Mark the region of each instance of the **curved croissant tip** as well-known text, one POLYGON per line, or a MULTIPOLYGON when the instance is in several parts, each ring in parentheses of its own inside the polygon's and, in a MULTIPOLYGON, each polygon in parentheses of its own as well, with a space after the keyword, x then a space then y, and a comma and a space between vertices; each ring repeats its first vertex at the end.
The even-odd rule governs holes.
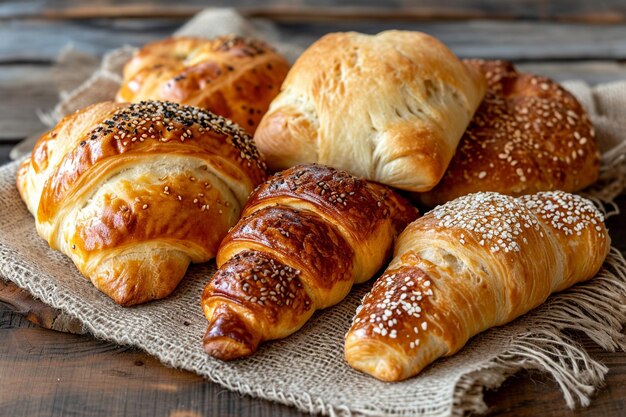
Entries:
POLYGON ((350 366, 356 370, 366 373, 382 381, 389 382, 395 382, 403 380, 407 378, 402 365, 396 356, 396 352, 388 348, 383 344, 370 341, 362 341, 351 344, 346 343, 345 352, 345 357, 350 366))
POLYGON ((215 311, 203 339, 204 350, 210 355, 220 360, 229 361, 251 355, 257 350, 260 339, 256 331, 251 331, 245 322, 233 311, 226 307, 215 311))
POLYGON ((203 339, 204 350, 211 356, 224 361, 228 361, 248 356, 252 354, 256 349, 256 347, 250 346, 241 341, 233 339, 227 336, 219 336, 215 337, 210 335, 211 330, 209 328, 203 339))

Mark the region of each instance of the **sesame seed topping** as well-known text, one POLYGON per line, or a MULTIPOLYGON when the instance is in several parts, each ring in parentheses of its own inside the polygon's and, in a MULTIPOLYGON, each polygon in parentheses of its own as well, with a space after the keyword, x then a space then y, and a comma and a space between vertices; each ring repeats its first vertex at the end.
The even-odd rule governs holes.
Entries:
POLYGON ((414 336, 420 333, 420 327, 424 333, 427 329, 427 325, 422 316, 423 305, 429 297, 433 295, 432 290, 426 290, 432 283, 419 268, 412 267, 406 267, 399 270, 388 272, 376 281, 370 293, 365 296, 361 305, 358 309, 353 324, 359 323, 363 326, 369 327, 372 332, 384 337, 413 340, 413 348, 419 344, 419 340, 414 336), (405 328, 405 323, 413 323, 412 327, 405 328), (374 301, 373 294, 379 294, 378 298, 374 301), (380 294, 385 294, 381 300, 380 294))
POLYGON ((525 229, 531 229, 539 230, 540 226, 537 219, 522 204, 513 197, 503 195, 496 193, 477 193, 458 198, 441 206, 436 207, 431 213, 438 221, 438 227, 456 228, 467 232, 477 240, 483 242, 480 246, 488 246, 492 252, 502 251, 506 253, 511 252, 516 252, 520 250, 521 235, 525 229))
POLYGON ((422 199, 425 203, 434 205, 468 192, 490 190, 513 195, 520 195, 543 189, 563 189, 584 188, 593 178, 579 178, 582 172, 589 172, 597 165, 599 155, 592 135, 593 127, 583 108, 572 95, 556 83, 544 77, 518 73, 511 63, 475 60, 471 65, 477 65, 487 77, 488 92, 469 125, 444 176, 437 186, 422 199))
POLYGON ((545 223, 549 224, 552 228, 563 233, 567 236, 577 235, 580 236, 585 229, 592 229, 598 232, 598 237, 603 238, 605 237, 603 230, 599 225, 604 223, 604 216, 595 206, 591 201, 577 195, 558 191, 549 191, 520 197, 520 199, 525 205, 529 209, 545 223))
MULTIPOLYGON (((604 217, 591 201, 577 195, 559 191, 549 191, 517 198, 491 192, 477 193, 458 198, 427 213, 422 219, 434 219, 438 227, 445 228, 463 240, 471 240, 479 243, 484 249, 502 256, 508 253, 521 251, 528 246, 532 236, 544 237, 546 233, 561 233, 567 236, 579 236, 584 233, 595 234, 598 239, 606 240, 608 235, 603 225, 604 217)), ((388 270, 377 280, 372 289, 364 298, 353 321, 353 325, 378 337, 394 339, 411 349, 418 348, 423 334, 428 333, 437 322, 430 306, 437 300, 431 298, 436 294, 439 282, 435 275, 430 276, 417 266, 403 266, 398 269, 388 270)))
MULTIPOLYGON (((221 267, 216 276, 218 281, 225 273, 235 278, 244 295, 242 294, 245 300, 254 304, 266 305, 270 307, 291 306, 303 306, 307 309, 312 307, 310 298, 305 290, 299 276, 300 271, 282 263, 263 253, 255 251, 244 251, 237 254, 221 267)), ((233 283, 229 280, 228 286, 232 287, 233 283)))
MULTIPOLYGON (((195 136, 194 131, 204 132, 209 131, 225 136, 225 140, 236 149, 243 160, 248 162, 253 160, 261 170, 265 171, 266 167, 250 135, 231 121, 208 111, 196 107, 180 105, 176 103, 157 101, 143 101, 138 103, 133 103, 118 109, 108 118, 104 120, 87 135, 93 140, 109 136, 116 140, 131 139, 131 143, 142 142, 146 140, 153 139, 165 142, 171 139, 191 140, 195 136)), ((122 141, 123 146, 128 146, 129 141, 122 141)))

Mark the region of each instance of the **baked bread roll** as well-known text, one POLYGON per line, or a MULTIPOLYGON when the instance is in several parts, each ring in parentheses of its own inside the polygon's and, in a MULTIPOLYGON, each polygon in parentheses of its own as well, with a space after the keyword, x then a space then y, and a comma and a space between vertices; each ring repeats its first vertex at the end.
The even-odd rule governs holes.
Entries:
POLYGON ((202 296, 202 305, 209 324, 203 343, 207 353, 224 361, 254 354, 260 342, 285 337, 297 331, 315 311, 336 304, 347 295, 353 284, 367 281, 381 268, 391 253, 393 238, 419 214, 408 202, 387 188, 351 176, 344 172, 320 165, 306 165, 292 168, 275 175, 254 192, 243 211, 244 216, 223 240, 217 255, 218 270, 207 285, 202 296))
POLYGON ((265 166, 249 136, 230 121, 198 108, 163 102, 144 102, 136 104, 120 104, 106 102, 89 107, 66 117, 50 132, 41 137, 32 154, 21 166, 17 175, 17 186, 22 198, 35 218, 38 233, 49 245, 70 257, 80 272, 100 290, 122 305, 126 306, 164 297, 171 293, 182 278, 190 262, 204 262, 214 257, 220 242, 230 227, 236 223, 248 195, 265 177, 265 166))
POLYGON ((161 100, 201 107, 232 120, 250 133, 254 132, 260 120, 273 98, 277 95, 289 68, 288 62, 265 42, 254 39, 230 35, 209 40, 200 38, 184 37, 171 38, 151 43, 140 49, 124 68, 124 80, 115 100, 122 102, 138 102, 144 100, 161 100))
POLYGON ((405 190, 424 191, 431 189, 441 178, 461 137, 484 94, 486 86, 484 76, 474 67, 468 68, 442 43, 423 33, 403 31, 386 31, 374 36, 356 33, 335 33, 324 36, 304 52, 291 69, 279 94, 274 100, 255 134, 257 146, 272 170, 282 169, 301 163, 317 162, 339 168, 361 177, 405 190))
POLYGON ((598 272, 610 248, 610 239, 603 222, 603 216, 591 202, 578 196, 555 190, 516 198, 495 193, 478 193, 465 196, 438 207, 410 225, 398 238, 391 264, 364 298, 346 338, 345 353, 348 363, 354 368, 384 381, 398 381, 415 375, 439 357, 452 355, 463 347, 469 338, 491 327, 507 323, 543 303, 551 293, 564 290, 578 282, 590 279, 598 272))
POLYGON ((600 156, 597 148, 593 127, 586 113, 575 97, 556 83, 547 78, 529 74, 518 73, 510 62, 472 60, 465 63, 484 73, 488 81, 488 92, 464 135, 454 156, 440 183, 432 191, 416 196, 425 205, 434 206, 472 192, 491 191, 517 196, 556 189, 571 192, 579 190, 595 182, 599 172, 600 156))

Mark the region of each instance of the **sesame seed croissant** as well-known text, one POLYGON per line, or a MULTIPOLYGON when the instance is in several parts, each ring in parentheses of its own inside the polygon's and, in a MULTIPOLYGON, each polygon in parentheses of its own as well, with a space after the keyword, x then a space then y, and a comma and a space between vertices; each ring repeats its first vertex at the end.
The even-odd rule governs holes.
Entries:
POLYGON ((204 349, 211 355, 225 361, 253 354, 261 341, 285 337, 297 331, 315 311, 338 303, 347 295, 353 284, 367 281, 382 267, 390 254, 394 238, 406 225, 417 217, 417 210, 394 192, 382 186, 359 179, 341 171, 321 165, 303 165, 276 174, 253 193, 243 211, 243 217, 224 239, 217 254, 218 270, 206 286, 202 298, 202 305, 209 324, 204 340, 204 349))
POLYGON ((491 327, 507 323, 543 303, 551 293, 561 291, 579 282, 592 278, 599 270, 610 248, 610 240, 601 214, 590 201, 575 195, 556 190, 516 198, 492 192, 471 194, 438 207, 413 223, 397 238, 393 261, 363 300, 345 340, 345 357, 352 367, 386 381, 399 381, 415 375, 438 358, 451 355, 460 350, 471 337, 491 327))
POLYGON ((17 187, 30 212, 34 215, 38 233, 52 247, 69 256, 83 275, 91 280, 95 286, 118 303, 126 306, 164 297, 172 292, 184 275, 190 262, 204 262, 214 257, 221 239, 236 222, 249 193, 266 177, 265 167, 250 137, 230 121, 198 108, 154 101, 135 104, 99 103, 65 117, 54 129, 40 138, 32 154, 21 166, 17 175, 17 187))

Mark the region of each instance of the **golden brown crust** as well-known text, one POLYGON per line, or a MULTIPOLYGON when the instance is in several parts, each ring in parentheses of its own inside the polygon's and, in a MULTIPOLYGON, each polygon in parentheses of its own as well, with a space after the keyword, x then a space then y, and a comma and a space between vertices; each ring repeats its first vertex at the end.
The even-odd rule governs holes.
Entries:
POLYGON ((384 204, 389 211, 392 223, 396 234, 400 234, 406 227, 409 224, 416 219, 418 213, 415 207, 409 203, 407 199, 406 199, 396 192, 386 186, 372 182, 368 182, 368 186, 379 194, 384 204))
POLYGON ((316 309, 321 309, 337 303, 345 297, 354 283, 365 281, 381 268, 390 251, 394 237, 409 222, 416 218, 418 212, 404 199, 385 187, 355 178, 344 172, 322 165, 306 165, 295 167, 274 175, 255 190, 244 210, 245 217, 228 233, 219 248, 217 262, 220 270, 207 285, 201 301, 210 326, 204 339, 205 351, 221 359, 230 359, 251 354, 259 342, 285 337, 299 329, 316 309), (287 298, 283 304, 263 305, 268 300, 277 295, 273 280, 268 282, 265 290, 252 294, 250 288, 244 289, 244 281, 251 277, 265 284, 257 272, 268 269, 264 276, 297 276, 296 282, 302 284, 302 294, 306 294, 305 309, 295 310, 287 298), (232 331, 236 327, 246 329, 238 332, 232 331), (241 287, 246 294, 234 290, 241 287), (260 308, 257 301, 262 301, 260 308))
POLYGON ((431 191, 417 195, 418 199, 430 207, 466 194, 479 191, 494 191, 515 196, 557 189, 571 192, 579 190, 596 181, 600 162, 593 127, 583 108, 572 95, 556 83, 544 77, 518 73, 510 62, 473 60, 465 62, 485 73, 489 86, 487 94, 460 142, 458 149, 440 183, 431 191))
POLYGON ((260 341, 283 337, 299 329, 314 312, 315 307, 304 286, 300 276, 301 272, 282 263, 266 253, 258 251, 245 251, 239 253, 222 265, 205 288, 202 298, 203 309, 210 322, 204 341, 204 349, 211 355, 223 360, 231 360, 254 353, 260 341))
POLYGON ((390 218, 391 212, 384 199, 384 194, 380 193, 366 181, 353 176, 344 171, 321 165, 311 164, 297 166, 277 173, 270 179, 260 185, 250 197, 244 210, 245 216, 261 207, 274 204, 278 201, 289 199, 299 200, 301 205, 308 203, 327 218, 331 218, 353 234, 355 239, 366 239, 378 226, 380 222, 390 218))
POLYGON ((315 214, 305 210, 299 210, 288 207, 275 207, 269 206, 256 211, 251 215, 241 219, 222 241, 217 262, 219 268, 223 261, 230 259, 239 251, 252 247, 262 248, 264 252, 272 254, 275 258, 307 274, 307 279, 318 308, 325 308, 328 301, 335 301, 333 295, 340 281, 346 282, 351 288, 353 275, 352 266, 354 252, 334 226, 315 214))
POLYGON ((16 179, 20 194, 35 217, 39 234, 54 248, 62 251, 72 259, 79 270, 101 290, 122 305, 132 305, 168 295, 182 278, 190 262, 204 262, 215 256, 219 242, 239 217, 240 211, 250 191, 265 178, 265 166, 248 135, 228 120, 197 108, 162 102, 144 102, 136 104, 119 104, 107 102, 94 105, 65 118, 38 142, 31 157, 22 164, 16 179))
MULTIPOLYGON (((229 225, 238 219, 233 210, 238 211, 230 202, 222 200, 221 192, 213 187, 206 187, 203 178, 194 178, 192 173, 182 173, 182 175, 170 175, 162 181, 154 177, 137 187, 136 179, 122 182, 118 185, 116 194, 104 194, 100 203, 100 215, 76 220, 76 233, 70 240, 73 250, 85 258, 90 252, 134 245, 141 242, 160 239, 182 242, 191 247, 198 248, 203 253, 216 253, 221 239, 228 231, 229 225), (181 212, 190 214, 181 216, 181 212)), ((201 262, 205 256, 200 257, 192 256, 195 262, 201 262)))
POLYGON ((405 378, 403 363, 391 353, 382 359, 377 356, 386 354, 384 346, 387 340, 391 339, 397 342, 396 349, 405 355, 410 354, 417 346, 424 345, 427 339, 424 327, 429 328, 421 312, 432 310, 430 299, 433 293, 430 278, 423 270, 414 266, 405 266, 398 269, 386 270, 363 300, 355 318, 351 330, 360 341, 358 348, 346 352, 353 367, 358 370, 369 373, 373 369, 377 378, 386 381, 397 381, 405 378), (380 305, 374 300, 384 300, 385 308, 382 315, 380 305), (393 321, 390 327, 387 321, 393 321))
MULTIPOLYGON (((249 187, 263 180, 265 176, 265 166, 249 136, 225 119, 196 108, 161 102, 144 102, 135 104, 116 104, 104 120, 93 120, 94 129, 72 138, 76 146, 65 154, 55 170, 48 178, 41 197, 38 214, 39 221, 47 221, 55 215, 60 204, 72 195, 73 190, 82 186, 87 173, 100 163, 125 165, 137 155, 162 154, 190 155, 205 159, 212 166, 218 167, 225 176, 244 183, 249 187)), ((41 165, 48 166, 42 161, 47 153, 39 149, 50 147, 51 136, 46 136, 35 148, 33 162, 36 173, 41 165)))
POLYGON ((473 336, 491 327, 507 323, 544 302, 550 294, 591 278, 597 273, 610 248, 610 240, 601 214, 591 202, 575 195, 558 191, 541 193, 516 198, 495 193, 478 193, 465 196, 438 207, 407 227, 397 240, 394 259, 363 302, 346 337, 345 354, 350 365, 383 380, 398 381, 415 375, 437 358, 454 354, 473 336))
POLYGON ((277 95, 289 68, 288 62, 273 49, 262 41, 233 35, 228 35, 209 40, 189 37, 170 38, 148 44, 139 50, 124 68, 124 81, 117 95, 117 102, 137 102, 150 99, 170 101, 203 108, 230 119, 252 134, 272 100, 277 95))
POLYGON ((302 54, 291 69, 279 94, 274 100, 255 134, 255 142, 273 170, 284 169, 297 164, 315 162, 340 168, 360 177, 410 191, 424 191, 433 187, 441 178, 465 129, 484 94, 486 86, 481 72, 464 65, 446 46, 422 32, 386 31, 373 36, 351 32, 328 34, 317 41, 302 54))

